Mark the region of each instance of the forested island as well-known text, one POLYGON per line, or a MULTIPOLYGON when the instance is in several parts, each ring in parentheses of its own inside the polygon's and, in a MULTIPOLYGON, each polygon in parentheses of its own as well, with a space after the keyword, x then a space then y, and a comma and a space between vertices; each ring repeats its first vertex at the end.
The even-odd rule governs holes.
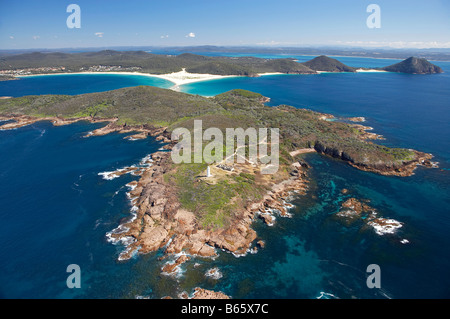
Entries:
POLYGON ((397 72, 413 74, 426 74, 443 73, 443 70, 439 67, 429 62, 423 58, 411 57, 403 61, 383 68, 383 70, 391 72, 397 72))

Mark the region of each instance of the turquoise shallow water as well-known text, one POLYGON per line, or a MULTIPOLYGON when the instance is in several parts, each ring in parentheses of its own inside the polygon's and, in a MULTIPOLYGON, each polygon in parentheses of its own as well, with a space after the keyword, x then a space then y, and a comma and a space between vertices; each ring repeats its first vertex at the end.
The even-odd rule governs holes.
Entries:
MULTIPOLYGON (((269 227, 258 220, 254 223, 260 239, 266 240, 266 247, 257 253, 238 258, 224 252, 215 260, 191 260, 183 266, 184 273, 176 279, 159 274, 163 262, 157 260, 161 252, 136 257, 126 262, 116 261, 121 248, 106 242, 105 233, 116 227, 122 219, 130 215, 124 184, 136 178, 128 175, 109 181, 104 180, 97 174, 133 164, 162 146, 151 139, 143 141, 128 141, 118 134, 85 139, 83 134, 101 125, 82 123, 59 127, 43 122, 12 131, 0 131, 0 234, 2 243, 0 250, 0 297, 83 298, 131 298, 142 296, 157 298, 199 286, 223 291, 237 298, 315 298, 321 296, 331 298, 446 298, 450 297, 450 246, 449 137, 450 63, 436 63, 445 69, 445 74, 420 76, 400 74, 357 74, 281 75, 256 78, 233 78, 203 82, 182 86, 182 91, 206 95, 213 95, 235 88, 251 89, 272 98, 271 105, 283 103, 342 116, 365 116, 370 127, 386 137, 385 144, 413 148, 433 153, 440 164, 440 169, 418 168, 414 176, 405 178, 381 176, 356 170, 342 162, 313 154, 305 155, 306 160, 312 165, 310 188, 307 195, 296 199, 292 218, 278 218, 275 226, 269 227), (369 199, 372 206, 385 218, 392 218, 404 223, 396 234, 380 236, 359 222, 347 226, 334 216, 341 203, 350 197, 369 199), (65 285, 67 264, 78 263, 82 271, 82 289, 70 290, 65 285), (381 266, 381 289, 369 289, 366 285, 366 266, 374 263, 381 266), (217 266, 224 276, 218 280, 204 277, 206 270, 217 266), (340 193, 343 188, 349 189, 348 195, 340 193), (408 244, 401 244, 401 239, 408 239, 408 244)), ((0 95, 24 95, 32 87, 34 94, 56 93, 55 85, 66 94, 85 93, 98 80, 97 76, 73 79, 72 75, 56 79, 41 77, 0 83, 0 95), (8 86, 16 83, 14 91, 8 86)), ((115 76, 102 85, 101 91, 134 84, 126 76, 115 76)), ((364 59, 369 64, 384 63, 384 60, 364 59)))

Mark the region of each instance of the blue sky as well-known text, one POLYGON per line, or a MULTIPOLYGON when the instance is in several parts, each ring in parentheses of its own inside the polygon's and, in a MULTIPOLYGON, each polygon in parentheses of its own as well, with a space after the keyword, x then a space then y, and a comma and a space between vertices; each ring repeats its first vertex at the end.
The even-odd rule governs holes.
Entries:
POLYGON ((445 0, 317 0, 313 1, 295 0, 188 0, 157 1, 151 0, 26 0, 14 1, 0 0, 0 49, 59 48, 123 46, 247 45, 300 46, 311 45, 377 47, 450 47, 450 0, 445 0), (81 28, 68 29, 66 19, 70 14, 65 11, 70 3, 78 4, 81 9, 81 28), (381 29, 368 29, 366 19, 371 14, 366 12, 367 6, 373 3, 381 7, 381 29))

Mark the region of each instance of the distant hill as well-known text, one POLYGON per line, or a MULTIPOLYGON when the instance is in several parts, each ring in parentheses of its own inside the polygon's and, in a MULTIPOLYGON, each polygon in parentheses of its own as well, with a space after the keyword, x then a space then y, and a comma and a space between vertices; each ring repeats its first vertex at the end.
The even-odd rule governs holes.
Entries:
POLYGON ((397 72, 413 74, 426 74, 443 73, 443 71, 440 67, 433 64, 423 58, 409 57, 409 58, 401 62, 382 68, 383 70, 391 72, 397 72))
POLYGON ((212 60, 212 58, 207 56, 205 56, 189 53, 183 53, 181 54, 176 56, 177 59, 181 59, 187 61, 193 61, 197 62, 208 61, 212 60))
POLYGON ((281 73, 294 74, 314 74, 317 72, 316 71, 303 64, 293 61, 295 60, 287 59, 272 59, 274 60, 269 60, 266 62, 266 66, 271 68, 276 71, 281 73))
MULTIPOLYGON (((176 55, 154 54, 143 51, 125 51, 104 50, 96 52, 67 53, 55 52, 36 52, 14 55, 0 56, 0 69, 3 75, 13 76, 28 74, 64 73, 83 72, 89 71, 96 72, 121 71, 157 74, 165 74, 185 70, 189 72, 222 75, 257 76, 262 73, 307 74, 315 74, 319 71, 332 72, 356 72, 358 68, 348 66, 335 59, 322 55, 303 63, 298 62, 292 58, 282 58, 270 59, 247 56, 234 57, 222 56, 205 56, 189 53, 176 55)), ((415 74, 443 73, 442 69, 422 58, 411 57, 399 63, 379 69, 394 72, 399 72, 415 74)), ((3 80, 10 79, 3 76, 3 80)))
MULTIPOLYGON (((332 56, 363 57, 372 58, 405 59, 410 56, 415 56, 425 58, 429 60, 440 61, 450 61, 450 49, 446 48, 417 49, 371 48, 341 47, 266 47, 260 46, 256 47, 246 46, 194 46, 174 47, 168 48, 173 51, 197 53, 222 53, 253 54, 260 54, 271 55, 273 54, 291 56, 296 56, 300 55, 311 56, 325 55, 332 56)), ((123 48, 128 50, 130 48, 123 48)), ((0 56, 2 52, 0 49, 0 56)), ((156 48, 150 48, 149 50, 156 48)))
POLYGON ((356 68, 348 66, 335 59, 328 57, 324 55, 322 55, 303 63, 302 64, 308 67, 313 70, 317 71, 334 72, 356 72, 356 68))
POLYGON ((183 68, 192 73, 204 73, 220 75, 238 75, 255 76, 259 73, 269 73, 274 72, 294 74, 309 74, 317 72, 291 59, 267 59, 251 57, 212 57, 186 53, 178 55, 171 55, 153 54, 142 51, 124 51, 104 50, 99 52, 63 53, 56 52, 48 53, 34 52, 0 57, 0 71, 31 69, 27 71, 35 74, 61 72, 63 69, 65 73, 89 71, 93 68, 95 72, 101 69, 107 71, 130 71, 157 74, 163 74, 181 71, 183 68))

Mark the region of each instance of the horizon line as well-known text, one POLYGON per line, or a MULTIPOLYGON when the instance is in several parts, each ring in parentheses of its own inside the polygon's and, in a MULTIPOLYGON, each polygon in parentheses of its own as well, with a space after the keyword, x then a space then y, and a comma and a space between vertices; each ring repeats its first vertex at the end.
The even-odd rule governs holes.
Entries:
POLYGON ((402 48, 388 46, 374 47, 355 46, 335 45, 290 45, 268 45, 259 44, 237 45, 236 44, 230 45, 216 45, 205 44, 201 45, 119 45, 97 46, 58 47, 52 48, 45 47, 23 48, 5 48, 7 49, 0 48, 0 51, 31 51, 35 50, 38 51, 42 50, 46 51, 53 50, 63 50, 86 49, 97 49, 120 48, 195 48, 207 47, 212 48, 246 48, 269 49, 325 49, 348 50, 359 50, 374 51, 378 50, 385 51, 389 50, 396 51, 406 51, 411 50, 424 51, 439 50, 450 51, 450 47, 431 47, 427 48, 411 47, 400 47, 402 48))

